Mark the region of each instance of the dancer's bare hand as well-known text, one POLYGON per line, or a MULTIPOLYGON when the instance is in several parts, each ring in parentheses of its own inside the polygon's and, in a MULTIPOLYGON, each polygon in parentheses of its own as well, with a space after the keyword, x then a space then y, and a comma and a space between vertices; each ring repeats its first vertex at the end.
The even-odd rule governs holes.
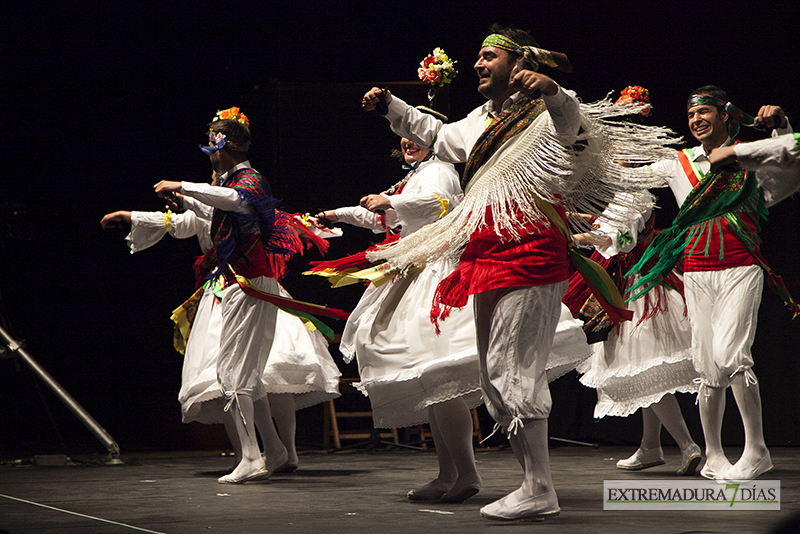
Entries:
POLYGON ((756 123, 757 123, 768 129, 779 128, 787 128, 788 124, 785 114, 779 106, 767 105, 761 107, 755 119, 756 123))
POLYGON ((325 228, 338 222, 338 218, 336 215, 335 210, 327 210, 319 213, 309 219, 312 225, 318 228, 325 228))
POLYGON ((360 205, 368 210, 372 212, 382 212, 391 207, 391 203, 388 198, 377 194, 371 194, 364 197, 360 200, 360 205))
POLYGON ((166 201, 166 208, 170 210, 178 212, 183 209, 182 201, 183 202, 184 195, 177 193, 172 193, 171 195, 164 197, 166 201))
POLYGON ((103 216, 100 223, 103 229, 108 229, 113 228, 117 226, 123 222, 129 224, 131 223, 131 211, 117 211, 115 212, 109 213, 103 216))
POLYGON ((154 185, 154 189, 157 195, 162 198, 167 198, 171 194, 180 193, 181 189, 181 182, 171 181, 161 181, 154 185))
POLYGON ((737 157, 733 146, 725 146, 716 148, 710 153, 708 157, 711 164, 711 171, 716 172, 719 168, 732 163, 736 161, 737 157))
POLYGON ((558 85, 550 77, 532 70, 524 68, 520 64, 523 60, 518 61, 511 73, 511 84, 513 87, 527 95, 534 93, 536 90, 540 90, 544 95, 553 96, 558 93, 558 85))
POLYGON ((374 87, 365 94, 361 102, 362 108, 366 111, 374 111, 379 102, 382 93, 383 93, 387 106, 392 101, 392 95, 388 89, 382 89, 374 87))

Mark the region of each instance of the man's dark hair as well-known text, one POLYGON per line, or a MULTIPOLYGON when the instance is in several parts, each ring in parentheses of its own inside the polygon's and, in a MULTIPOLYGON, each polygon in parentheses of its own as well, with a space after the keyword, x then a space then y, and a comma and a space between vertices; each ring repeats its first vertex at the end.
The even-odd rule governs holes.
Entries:
MULTIPOLYGON (((725 103, 729 101, 727 93, 722 89, 717 86, 713 85, 705 85, 696 89, 689 94, 687 100, 696 95, 709 95, 718 99, 725 103)), ((721 109, 723 109, 718 106, 715 106, 721 109)))
MULTIPOLYGON (((521 46, 527 46, 540 47, 536 40, 532 37, 529 31, 525 31, 515 27, 509 26, 508 27, 497 24, 493 24, 489 29, 489 34, 498 34, 508 38, 512 41, 521 46)), ((509 53, 509 59, 515 61, 519 56, 514 53, 509 53)))
POLYGON ((224 120, 217 120, 209 123, 210 129, 211 131, 225 134, 228 141, 239 144, 247 143, 251 141, 251 136, 249 128, 237 120, 226 119, 224 120))

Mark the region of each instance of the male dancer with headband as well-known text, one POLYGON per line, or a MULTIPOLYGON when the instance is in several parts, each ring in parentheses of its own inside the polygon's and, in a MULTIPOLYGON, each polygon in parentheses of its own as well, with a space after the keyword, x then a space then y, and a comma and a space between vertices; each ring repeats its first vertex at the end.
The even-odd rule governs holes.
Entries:
MULTIPOLYGON (((787 118, 778 106, 763 106, 755 119, 744 114, 729 102, 726 93, 717 86, 702 86, 691 93, 687 102, 688 126, 700 146, 678 152, 677 159, 657 161, 650 169, 669 173, 672 177, 669 183, 681 210, 673 226, 659 235, 632 272, 642 269, 646 262, 658 254, 659 262, 630 290, 635 298, 659 280, 662 274, 683 256, 685 292, 691 326, 694 364, 702 379, 698 400, 706 447, 707 460, 700 474, 708 479, 751 480, 773 468, 769 452, 764 440, 759 386, 752 368, 751 346, 754 339, 765 271, 770 276, 771 285, 782 289, 779 277, 775 278, 760 253, 759 220, 766 215, 766 208, 781 199, 772 197, 768 189, 762 192, 753 176, 742 173, 707 174, 711 167, 709 155, 713 150, 734 144, 740 123, 775 128, 774 136, 790 130, 787 118), (721 430, 727 386, 731 387, 744 424, 745 444, 741 458, 733 465, 726 458, 721 441, 721 430)), ((786 292, 787 302, 797 308, 786 292)))
MULTIPOLYGON (((374 110, 382 96, 388 105, 387 117, 394 132, 432 150, 444 161, 467 163, 462 182, 465 186, 465 199, 454 212, 394 245, 367 255, 370 260, 385 259, 400 270, 444 256, 459 257, 459 267, 438 286, 431 317, 445 318, 451 307, 463 307, 473 294, 483 397, 492 416, 507 431, 515 454, 525 473, 521 488, 482 508, 481 515, 496 520, 532 520, 557 515, 560 511, 550 472, 547 421, 552 404, 545 369, 560 314, 562 297, 570 274, 564 208, 557 199, 572 177, 573 160, 580 159, 581 151, 571 150, 582 124, 579 102, 550 78, 536 71, 540 64, 570 70, 566 56, 539 49, 530 35, 518 29, 494 27, 483 43, 474 67, 479 77, 478 91, 489 101, 458 122, 445 125, 375 87, 364 96, 363 109, 374 110), (514 177, 505 181, 492 174, 494 168, 505 166, 514 177), (536 166, 520 160, 532 154, 545 164, 536 166)), ((602 172, 623 172, 604 168, 602 172)))

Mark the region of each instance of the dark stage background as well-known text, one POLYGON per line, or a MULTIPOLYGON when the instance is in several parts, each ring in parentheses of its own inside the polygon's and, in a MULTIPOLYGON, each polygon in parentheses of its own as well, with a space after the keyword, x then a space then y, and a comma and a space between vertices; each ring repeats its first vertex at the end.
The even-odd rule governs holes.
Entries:
MULTIPOLYGON (((725 87, 738 107, 754 115, 761 104, 780 104, 800 129, 798 23, 798 2, 674 2, 462 1, 383 3, 296 1, 275 9, 265 3, 107 2, 16 2, 5 7, 2 25, 3 97, 1 152, 5 170, 0 186, 0 310, 5 328, 111 433, 125 452, 217 448, 226 444, 219 429, 181 423, 177 398, 182 358, 171 347, 170 312, 192 292, 191 262, 199 250, 195 242, 166 239, 153 249, 131 256, 123 240, 126 231, 101 231, 101 215, 119 209, 159 210, 162 206, 151 186, 162 179, 205 181, 210 175, 209 163, 196 147, 204 141, 205 126, 216 110, 238 105, 250 118, 255 143, 250 159, 267 177, 287 210, 303 212, 354 204, 362 195, 383 190, 403 175, 387 154, 399 143, 383 119, 359 110, 360 96, 372 86, 386 84, 412 104, 424 103, 424 88, 414 82, 417 64, 438 45, 457 61, 458 75, 449 92, 450 116, 456 119, 482 103, 472 65, 490 22, 513 24, 531 30, 543 47, 568 53, 575 72, 552 76, 590 102, 634 83, 649 88, 655 107, 651 123, 669 126, 692 141, 685 123, 684 101, 688 91, 710 82, 725 87)), ((0 458, 37 454, 102 452, 102 447, 19 362, 0 358, 0 458)), ((770 445, 796 445, 799 427, 797 342, 800 326, 765 287, 754 351, 763 399, 765 434, 770 445)), ((591 420, 594 393, 569 376, 553 384, 552 435, 612 443, 637 443, 641 418, 591 420)), ((765 230, 764 254, 800 298, 799 201, 790 199, 773 209, 765 230)), ((330 289, 322 281, 298 275, 316 254, 294 260, 294 272, 284 284, 296 297, 352 310, 361 288, 330 289)), ((300 442, 321 443, 321 410, 313 407, 298 414, 300 442)), ((372 234, 347 227, 346 238, 332 242, 331 258, 364 249, 372 234)), ((726 444, 741 443, 741 425, 732 405, 725 423, 726 444)), ((703 439, 692 397, 680 399, 695 440, 703 439)), ((660 226, 666 225, 677 210, 669 190, 660 191, 660 226)), ((333 351, 346 377, 356 375, 333 351)))

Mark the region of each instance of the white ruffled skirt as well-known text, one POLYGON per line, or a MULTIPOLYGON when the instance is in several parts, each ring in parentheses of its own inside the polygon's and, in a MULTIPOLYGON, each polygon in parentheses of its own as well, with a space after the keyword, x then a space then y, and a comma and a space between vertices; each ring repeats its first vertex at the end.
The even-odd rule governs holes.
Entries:
MULTIPOLYGON (((340 350, 347 360, 357 359, 361 381, 355 386, 371 400, 375 428, 393 428, 411 426, 428 422, 428 406, 463 396, 470 409, 481 404, 480 373, 475 334, 475 326, 472 297, 463 309, 454 308, 445 320, 440 320, 441 333, 437 336, 430 320, 431 305, 438 283, 451 273, 455 266, 452 262, 441 260, 403 277, 399 276, 378 287, 370 285, 352 313, 344 329, 340 350)), ((582 329, 582 323, 572 318, 567 307, 563 306, 547 368, 550 382, 573 369, 591 354, 582 329)))
MULTIPOLYGON (((319 331, 310 332, 299 318, 278 309, 274 340, 261 379, 263 389, 259 388, 260 396, 270 393, 280 393, 293 394, 297 410, 338 397, 339 371, 329 352, 325 338, 319 331)), ((184 424, 194 421, 206 424, 223 423, 223 409, 225 402, 217 377, 217 368, 222 320, 221 305, 210 291, 206 291, 202 296, 187 344, 182 373, 182 384, 179 396, 184 424)), ((279 287, 281 296, 291 297, 283 288, 279 287)))
POLYGON ((601 418, 607 415, 625 417, 660 400, 664 395, 679 392, 693 393, 699 388, 693 381, 698 375, 692 362, 691 333, 689 320, 685 315, 685 304, 679 293, 673 290, 665 290, 660 286, 655 291, 662 291, 667 303, 667 310, 637 325, 644 311, 645 299, 641 298, 629 303, 628 307, 633 313, 633 320, 622 323, 620 327, 611 331, 608 341, 593 344, 593 356, 577 370, 584 373, 580 380, 584 385, 597 389, 598 401, 594 413, 594 418, 601 418))

